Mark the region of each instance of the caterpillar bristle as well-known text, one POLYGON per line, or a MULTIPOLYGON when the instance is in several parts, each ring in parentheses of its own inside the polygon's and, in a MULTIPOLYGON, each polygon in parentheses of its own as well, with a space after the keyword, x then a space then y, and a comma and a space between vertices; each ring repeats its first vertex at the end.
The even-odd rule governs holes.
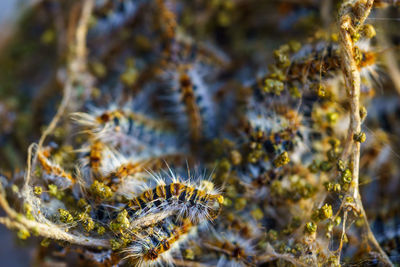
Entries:
POLYGON ((138 214, 141 216, 144 214, 162 212, 169 212, 178 213, 180 217, 189 218, 196 224, 202 221, 215 219, 219 213, 223 203, 223 197, 214 187, 209 181, 200 179, 200 178, 184 180, 171 172, 169 177, 159 175, 154 178, 157 185, 144 191, 138 196, 129 201, 125 208, 132 215, 138 214))

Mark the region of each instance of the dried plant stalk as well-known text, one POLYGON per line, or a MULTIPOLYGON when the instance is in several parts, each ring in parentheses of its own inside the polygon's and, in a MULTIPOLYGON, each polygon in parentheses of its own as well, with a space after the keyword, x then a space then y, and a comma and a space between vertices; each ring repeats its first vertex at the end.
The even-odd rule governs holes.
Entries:
MULTIPOLYGON (((369 241, 372 243, 381 255, 382 261, 389 266, 394 266, 375 238, 368 223, 365 211, 363 207, 359 189, 360 142, 354 140, 353 136, 361 132, 360 103, 360 88, 361 82, 360 73, 356 62, 354 53, 355 49, 355 42, 353 37, 363 25, 373 6, 374 0, 361 0, 357 1, 344 1, 339 12, 339 26, 341 53, 341 64, 350 105, 350 122, 347 139, 344 152, 342 156, 347 157, 347 153, 350 152, 350 160, 352 168, 352 181, 346 197, 345 196, 343 206, 346 218, 347 212, 353 210, 361 215, 367 228, 369 241), (350 203, 349 200, 355 201, 350 203)), ((342 234, 339 250, 340 252, 343 242, 343 233, 342 234)), ((345 220, 343 223, 343 232, 345 232, 345 220)), ((340 254, 338 258, 338 263, 340 263, 340 254)))
POLYGON ((52 239, 57 240, 65 241, 73 244, 92 247, 110 248, 109 240, 98 239, 80 235, 71 234, 59 226, 51 223, 46 224, 42 223, 32 220, 30 220, 23 215, 18 213, 10 207, 5 197, 5 193, 2 187, 0 185, 0 205, 4 210, 9 217, 1 217, 0 222, 10 229, 27 230, 32 232, 37 233, 41 236, 52 239))
MULTIPOLYGON (((68 76, 64 85, 62 101, 55 115, 49 125, 43 133, 39 141, 38 145, 32 144, 28 149, 27 169, 26 173, 25 182, 21 192, 26 203, 32 206, 35 201, 30 183, 31 173, 34 166, 36 157, 33 148, 40 150, 47 136, 53 132, 57 124, 67 108, 68 104, 70 100, 74 84, 77 80, 82 70, 86 69, 86 38, 89 19, 93 9, 94 4, 94 0, 87 0, 83 2, 81 16, 75 32, 75 39, 71 46, 73 48, 68 65, 68 76)), ((97 239, 84 236, 71 234, 61 227, 45 220, 45 223, 28 219, 11 208, 7 202, 3 188, 0 188, 0 206, 4 209, 9 218, 0 218, 0 222, 9 228, 24 230, 28 230, 37 233, 41 236, 57 240, 66 241, 75 244, 85 246, 109 248, 110 246, 108 240, 97 239)))

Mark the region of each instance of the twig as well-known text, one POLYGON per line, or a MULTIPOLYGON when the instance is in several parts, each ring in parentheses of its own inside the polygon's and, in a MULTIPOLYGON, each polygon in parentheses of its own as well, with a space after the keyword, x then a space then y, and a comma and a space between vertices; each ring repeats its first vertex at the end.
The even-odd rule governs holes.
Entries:
MULTIPOLYGON (((352 38, 362 25, 369 14, 375 0, 362 0, 356 1, 353 0, 349 1, 344 1, 341 7, 339 14, 340 48, 341 46, 341 64, 350 105, 350 122, 347 139, 343 156, 347 157, 347 152, 349 152, 352 172, 352 182, 344 200, 345 218, 349 208, 350 208, 361 214, 366 223, 369 239, 375 246, 382 255, 382 259, 386 265, 393 266, 389 258, 376 241, 369 226, 359 192, 359 173, 360 151, 360 143, 353 140, 353 135, 361 132, 360 103, 360 86, 361 80, 360 75, 354 55, 354 50, 355 46, 353 38, 352 38), (349 202, 348 197, 351 197, 354 203, 349 202)), ((339 249, 340 253, 345 232, 345 220, 343 226, 341 242, 339 249)), ((338 259, 340 262, 340 254, 338 259)))
POLYGON ((56 114, 47 128, 42 135, 39 141, 38 145, 38 149, 40 150, 47 136, 53 131, 61 117, 64 113, 66 109, 70 99, 72 91, 73 85, 76 81, 79 74, 82 70, 86 69, 86 38, 88 27, 89 19, 93 9, 94 4, 94 0, 86 0, 83 4, 81 16, 76 30, 75 37, 75 43, 71 44, 72 50, 67 68, 68 70, 68 76, 66 80, 63 92, 63 98, 61 103, 56 114))
MULTIPOLYGON (((76 31, 75 43, 71 44, 72 50, 70 57, 69 63, 67 63, 68 75, 64 85, 62 101, 55 115, 49 125, 43 133, 40 138, 37 146, 37 150, 41 150, 46 137, 52 133, 57 125, 61 117, 64 113, 70 101, 74 84, 79 76, 80 72, 86 69, 86 38, 89 19, 93 9, 94 4, 94 0, 86 0, 83 4, 81 16, 76 31)), ((28 166, 26 174, 24 187, 23 191, 26 193, 29 185, 31 173, 31 164, 35 166, 36 157, 33 156, 32 149, 36 144, 31 144, 28 150, 28 158, 27 160, 28 166)))
MULTIPOLYGON (((85 0, 83 4, 81 16, 76 29, 74 43, 70 44, 72 49, 67 65, 68 75, 64 87, 62 100, 56 114, 47 128, 43 133, 37 145, 33 143, 29 146, 28 151, 27 168, 24 186, 23 185, 22 194, 25 198, 26 203, 30 204, 34 201, 32 198, 32 189, 29 183, 30 181, 32 169, 35 164, 34 148, 40 151, 47 136, 53 132, 65 110, 66 110, 71 97, 73 87, 76 82, 79 82, 79 77, 82 77, 82 70, 86 70, 86 39, 88 23, 94 4, 94 0, 85 0)), ((21 229, 39 233, 41 236, 53 239, 66 241, 75 244, 84 246, 108 248, 110 247, 109 241, 104 239, 98 239, 69 233, 59 225, 54 224, 49 221, 45 220, 45 223, 33 220, 30 220, 23 215, 17 212, 10 207, 6 199, 4 191, 0 184, 0 205, 4 210, 9 218, 0 218, 0 222, 10 228, 21 229)))
POLYGON ((8 216, 7 218, 0 218, 0 223, 4 224, 6 227, 14 229, 30 230, 32 232, 36 232, 41 236, 46 237, 52 239, 65 241, 73 244, 85 246, 94 247, 109 248, 110 246, 109 241, 104 239, 97 239, 81 235, 77 235, 71 234, 64 230, 59 226, 51 223, 47 224, 42 223, 32 220, 30 220, 23 215, 18 213, 10 207, 6 199, 4 190, 0 184, 0 205, 4 210, 8 216))
MULTIPOLYGON (((354 42, 352 36, 356 31, 353 25, 353 21, 349 10, 351 6, 349 2, 345 1, 341 8, 339 25, 341 53, 341 65, 343 73, 350 104, 350 122, 347 140, 352 148, 351 155, 353 179, 350 190, 354 199, 358 198, 359 167, 360 149, 360 143, 353 140, 353 135, 361 131, 361 121, 359 111, 360 107, 359 103, 360 93, 360 75, 354 55, 354 42)), ((358 23, 362 24, 368 15, 373 4, 373 0, 368 0, 365 6, 365 10, 358 19, 358 23)))
POLYGON ((339 246, 337 250, 338 254, 337 261, 338 264, 340 264, 340 256, 343 245, 345 233, 348 212, 347 209, 344 213, 343 217, 343 221, 341 235, 339 246))
POLYGON ((87 53, 86 48, 86 36, 87 36, 89 20, 92 13, 93 8, 94 4, 94 0, 86 0, 83 5, 81 17, 78 23, 78 26, 76 32, 76 59, 85 62, 84 64, 86 64, 86 57, 87 53))

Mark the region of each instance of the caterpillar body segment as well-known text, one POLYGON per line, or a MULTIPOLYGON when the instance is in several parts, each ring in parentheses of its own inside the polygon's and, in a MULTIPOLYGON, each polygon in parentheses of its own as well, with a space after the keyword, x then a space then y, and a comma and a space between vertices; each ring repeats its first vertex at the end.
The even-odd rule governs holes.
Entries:
POLYGON ((66 171, 57 164, 53 162, 49 159, 49 151, 38 151, 37 154, 37 158, 39 163, 43 169, 44 178, 57 185, 58 187, 63 188, 70 188, 76 183, 76 179, 70 173, 66 171))
POLYGON ((198 222, 207 219, 213 220, 217 217, 222 207, 223 200, 223 196, 219 194, 212 194, 192 186, 182 183, 177 182, 166 185, 159 185, 152 189, 146 190, 139 196, 132 199, 126 207, 130 215, 134 216, 138 213, 153 213, 159 211, 171 211, 179 213, 180 216, 184 217, 188 217, 194 222, 198 222))
POLYGON ((192 84, 190 78, 186 73, 182 73, 179 78, 180 87, 181 95, 181 101, 183 102, 188 118, 190 136, 195 140, 197 140, 201 137, 199 135, 202 130, 202 122, 199 108, 196 102, 192 84))
POLYGON ((89 133, 94 136, 94 138, 119 149, 124 154, 128 156, 143 157, 156 156, 169 153, 177 153, 177 149, 179 142, 177 136, 168 124, 161 120, 153 119, 126 109, 111 109, 103 111, 95 111, 94 114, 84 113, 77 113, 73 114, 73 118, 77 123, 86 128, 89 133))
POLYGON ((136 113, 126 109, 116 109, 112 108, 108 110, 100 110, 96 111, 92 114, 79 112, 73 114, 73 119, 79 124, 88 128, 95 133, 100 133, 106 130, 112 130, 116 132, 123 132, 128 135, 133 135, 135 130, 139 127, 144 126, 155 129, 167 129, 170 127, 168 125, 161 121, 149 118, 139 113, 136 113))
POLYGON ((101 176, 102 170, 104 167, 104 162, 106 157, 111 153, 109 148, 100 140, 92 140, 87 146, 82 149, 77 150, 85 155, 81 161, 82 168, 84 171, 85 175, 92 175, 95 177, 101 176))
POLYGON ((143 229, 134 235, 133 241, 122 251, 126 254, 126 258, 131 260, 137 266, 159 266, 172 265, 172 259, 179 250, 180 246, 194 233, 197 227, 187 218, 180 218, 175 216, 171 216, 163 220, 148 228, 143 229))
POLYGON ((173 70, 165 73, 161 78, 168 89, 163 89, 165 96, 164 100, 167 106, 166 113, 170 115, 172 121, 178 125, 181 131, 185 133, 188 137, 194 141, 198 141, 203 138, 208 138, 215 136, 215 132, 217 116, 217 109, 216 104, 212 97, 213 84, 209 82, 210 78, 204 68, 199 62, 191 62, 187 64, 180 63, 173 67, 173 70))
MULTIPOLYGON (((312 78, 317 80, 321 78, 328 78, 336 75, 336 71, 340 71, 340 52, 338 43, 331 41, 320 41, 316 43, 304 45, 300 50, 292 55, 291 64, 288 68, 288 77, 292 80, 298 80, 304 82, 306 77, 308 79, 312 78)), ((355 54, 357 53, 359 69, 369 68, 376 64, 376 57, 374 52, 372 52, 368 41, 362 40, 357 43, 355 54)))
POLYGON ((152 213, 173 213, 185 218, 189 218, 194 223, 198 223, 207 220, 214 220, 220 213, 224 199, 221 193, 215 189, 214 185, 211 181, 200 177, 191 179, 190 174, 187 180, 179 177, 170 170, 169 175, 163 176, 160 174, 153 174, 154 186, 144 189, 141 194, 131 199, 125 208, 132 219, 152 213))

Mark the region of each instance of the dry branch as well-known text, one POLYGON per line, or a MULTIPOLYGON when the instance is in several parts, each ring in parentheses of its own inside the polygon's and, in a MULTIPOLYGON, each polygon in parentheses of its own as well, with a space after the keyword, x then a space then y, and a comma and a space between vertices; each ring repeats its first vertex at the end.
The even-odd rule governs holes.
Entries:
MULTIPOLYGON (((371 230, 363 207, 359 189, 360 142, 354 140, 353 136, 361 132, 360 103, 360 91, 361 79, 359 70, 354 56, 355 46, 354 37, 364 23, 370 12, 375 0, 360 0, 358 1, 344 1, 339 12, 339 26, 341 54, 341 65, 350 105, 350 122, 347 139, 342 157, 347 158, 347 153, 350 153, 350 162, 352 174, 352 181, 349 189, 344 199, 343 206, 346 219, 347 213, 352 210, 361 214, 367 228, 369 240, 381 254, 381 258, 385 265, 391 266, 393 265, 388 257, 376 240, 371 230)), ((342 240, 344 239, 345 220, 343 226, 342 240)), ((340 263, 340 254, 338 258, 338 263, 340 263)), ((339 253, 342 246, 342 241, 339 249, 339 253)))

